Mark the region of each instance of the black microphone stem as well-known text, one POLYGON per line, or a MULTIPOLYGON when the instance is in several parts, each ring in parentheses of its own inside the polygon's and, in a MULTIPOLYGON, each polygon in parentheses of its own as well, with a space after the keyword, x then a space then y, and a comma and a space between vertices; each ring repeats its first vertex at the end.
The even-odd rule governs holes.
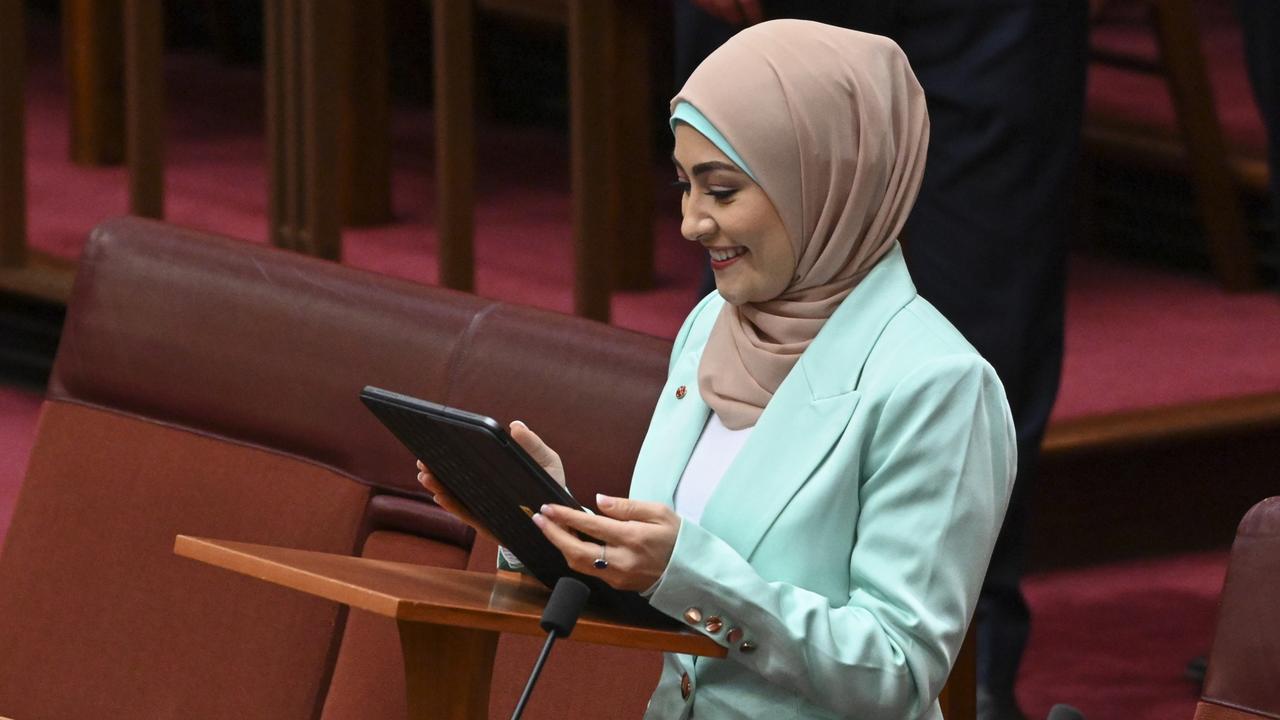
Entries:
POLYGON ((526 704, 531 695, 533 688, 545 662, 557 637, 557 633, 550 632, 532 671, 531 676, 519 700, 512 716, 512 720, 519 720, 526 704))

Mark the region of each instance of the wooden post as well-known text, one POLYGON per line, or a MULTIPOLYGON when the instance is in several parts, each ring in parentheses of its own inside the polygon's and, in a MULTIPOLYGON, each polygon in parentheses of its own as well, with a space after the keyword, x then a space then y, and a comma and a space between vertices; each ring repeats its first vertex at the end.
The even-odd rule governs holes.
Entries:
POLYGON ((475 286, 473 249, 475 177, 473 15, 472 3, 455 0, 433 0, 433 17, 436 190, 436 218, 440 284, 446 287, 471 292, 475 286))
POLYGON ((23 265, 27 261, 25 186, 25 112, 24 103, 25 39, 24 0, 0 0, 0 266, 14 267, 23 265))
POLYGON ((652 9, 649 5, 628 0, 610 0, 616 8, 613 17, 617 27, 613 32, 617 82, 612 83, 613 96, 611 104, 613 152, 610 183, 617 200, 614 204, 615 218, 615 262, 612 279, 617 289, 638 290, 651 288, 654 271, 654 231, 653 140, 651 124, 650 50, 652 9))
POLYGON ((611 177, 611 168, 618 167, 612 156, 617 148, 610 138, 609 123, 606 118, 592 116, 589 110, 596 99, 611 96, 614 74, 613 32, 616 28, 617 3, 598 0, 570 0, 569 43, 572 221, 574 256, 574 313, 607 323, 610 315, 610 290, 616 234, 611 218, 617 217, 611 206, 616 204, 617 196, 610 190, 617 177, 611 177))
POLYGON ((273 245, 332 260, 342 257, 337 186, 337 99, 334 45, 337 35, 337 16, 328 4, 299 0, 268 0, 264 5, 264 27, 266 31, 266 89, 268 162, 270 167, 269 232, 273 245))
POLYGON ((341 83, 338 136, 339 190, 343 221, 346 225, 365 226, 388 222, 392 219, 391 194, 389 84, 389 64, 387 38, 387 0, 344 0, 331 5, 331 11, 339 13, 337 50, 341 83))
POLYGON ((489 717, 489 699, 493 664, 500 633, 482 630, 401 620, 397 622, 406 677, 407 715, 410 720, 481 720, 489 717))
POLYGON ((1167 80, 1187 153, 1189 175, 1193 185, 1214 273, 1226 290, 1237 291, 1255 289, 1258 284, 1256 253, 1243 220, 1238 191, 1227 161, 1227 151, 1218 119, 1200 45, 1191 0, 1154 0, 1150 7, 1162 58, 1167 70, 1167 80))
POLYGON ((125 159, 123 65, 123 0, 62 0, 62 13, 64 53, 70 96, 70 157, 73 162, 91 165, 117 164, 125 159))
POLYGON ((136 215, 158 219, 164 216, 164 155, 163 10, 160 0, 125 0, 125 41, 126 129, 129 181, 130 212, 136 215))

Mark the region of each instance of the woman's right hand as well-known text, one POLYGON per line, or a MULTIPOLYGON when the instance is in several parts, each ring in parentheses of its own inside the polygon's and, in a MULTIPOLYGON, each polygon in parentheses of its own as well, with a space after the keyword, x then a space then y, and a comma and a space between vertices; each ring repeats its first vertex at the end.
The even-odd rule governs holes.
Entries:
MULTIPOLYGON (((509 427, 510 436, 562 487, 566 486, 565 474, 562 462, 559 455, 521 421, 513 421, 509 427)), ((416 464, 418 469, 418 480, 424 488, 433 494, 435 503, 471 527, 479 534, 497 543, 496 539, 466 509, 431 472, 419 459, 416 464)))

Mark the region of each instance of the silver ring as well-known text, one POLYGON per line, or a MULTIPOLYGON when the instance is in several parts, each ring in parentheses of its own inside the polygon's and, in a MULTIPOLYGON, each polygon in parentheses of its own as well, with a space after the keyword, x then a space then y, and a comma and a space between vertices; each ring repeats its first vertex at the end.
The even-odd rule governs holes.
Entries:
POLYGON ((602 543, 599 557, 593 562, 594 568, 602 570, 608 568, 609 564, 606 558, 606 546, 602 543))

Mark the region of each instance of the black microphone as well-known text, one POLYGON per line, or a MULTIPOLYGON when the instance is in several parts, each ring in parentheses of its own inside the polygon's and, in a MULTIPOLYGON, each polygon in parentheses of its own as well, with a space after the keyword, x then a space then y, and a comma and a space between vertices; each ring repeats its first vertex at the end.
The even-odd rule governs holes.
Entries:
POLYGON ((519 719, 530 696, 533 688, 555 640, 560 637, 569 637, 590 594, 589 588, 579 580, 569 577, 562 577, 557 582, 545 607, 540 624, 543 630, 548 632, 548 637, 538 658, 525 688, 512 715, 512 720, 519 719))
POLYGON ((1046 720, 1084 720, 1084 716, 1082 712, 1073 706, 1065 704, 1057 704, 1050 709, 1046 720))

